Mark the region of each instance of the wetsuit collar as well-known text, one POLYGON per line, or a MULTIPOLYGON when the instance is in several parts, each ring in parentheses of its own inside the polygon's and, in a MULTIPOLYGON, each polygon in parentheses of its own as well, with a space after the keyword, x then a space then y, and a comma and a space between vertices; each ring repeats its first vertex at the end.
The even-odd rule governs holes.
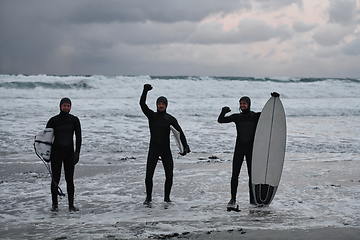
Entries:
POLYGON ((69 116, 69 112, 60 111, 60 114, 58 114, 62 117, 66 117, 69 116))
POLYGON ((244 115, 248 115, 250 113, 250 109, 248 108, 244 110, 241 110, 241 113, 244 115))
POLYGON ((158 115, 165 115, 166 113, 166 109, 163 111, 161 111, 157 110, 158 115))

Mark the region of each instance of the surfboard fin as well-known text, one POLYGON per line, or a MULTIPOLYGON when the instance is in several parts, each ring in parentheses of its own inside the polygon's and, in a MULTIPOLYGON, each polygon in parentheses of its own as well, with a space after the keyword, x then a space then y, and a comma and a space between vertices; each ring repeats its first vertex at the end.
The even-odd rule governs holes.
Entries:
POLYGON ((277 188, 277 186, 274 186, 276 187, 266 184, 253 184, 253 190, 255 201, 258 206, 268 206, 272 201, 275 195, 277 188))

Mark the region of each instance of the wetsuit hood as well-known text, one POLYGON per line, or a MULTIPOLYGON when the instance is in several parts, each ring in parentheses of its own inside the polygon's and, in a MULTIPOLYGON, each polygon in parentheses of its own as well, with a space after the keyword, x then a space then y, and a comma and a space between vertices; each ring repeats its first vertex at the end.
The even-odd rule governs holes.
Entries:
POLYGON ((69 112, 65 112, 61 110, 61 105, 65 103, 69 103, 71 106, 71 100, 69 98, 65 97, 61 99, 59 107, 60 107, 60 116, 65 117, 69 115, 69 112))
POLYGON ((158 97, 158 98, 156 102, 156 105, 158 102, 162 102, 165 103, 166 107, 168 106, 168 101, 166 97, 162 96, 158 97))
POLYGON ((159 111, 157 108, 157 113, 160 114, 164 114, 166 113, 166 109, 168 105, 168 101, 166 97, 162 96, 160 96, 156 101, 156 105, 160 102, 161 102, 165 103, 166 107, 164 111, 159 111))
POLYGON ((61 105, 65 103, 69 103, 71 105, 72 104, 70 99, 66 97, 65 97, 61 99, 59 107, 61 108, 61 105))
POLYGON ((242 101, 243 101, 247 102, 248 106, 248 108, 244 110, 241 111, 245 114, 246 114, 250 112, 251 103, 251 99, 247 96, 244 96, 240 98, 239 102, 242 101))

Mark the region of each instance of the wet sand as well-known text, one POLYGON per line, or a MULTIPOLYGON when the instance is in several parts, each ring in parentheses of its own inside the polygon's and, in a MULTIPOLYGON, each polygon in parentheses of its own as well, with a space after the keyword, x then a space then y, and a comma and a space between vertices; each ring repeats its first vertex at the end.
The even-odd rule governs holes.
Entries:
MULTIPOLYGON (((59 212, 55 214, 50 212, 51 203, 49 175, 41 162, 19 162, 15 160, 2 161, 0 171, 0 235, 2 239, 179 239, 339 239, 360 239, 360 209, 359 196, 360 178, 358 174, 360 167, 360 161, 356 159, 320 158, 308 161, 295 159, 285 162, 283 174, 279 189, 272 204, 265 208, 255 208, 248 203, 246 171, 244 164, 239 183, 238 200, 241 212, 227 212, 225 207, 229 197, 229 181, 231 170, 231 162, 225 155, 218 158, 199 157, 194 154, 184 159, 175 159, 174 180, 172 195, 173 205, 164 208, 163 195, 164 172, 161 163, 157 167, 154 178, 153 208, 147 208, 142 205, 145 195, 144 178, 145 163, 144 159, 128 158, 119 163, 91 164, 81 163, 76 167, 75 178, 75 204, 80 208, 79 212, 69 214, 66 197, 59 200, 59 212)), ((66 194, 66 188, 63 175, 60 186, 66 194)))
MULTIPOLYGON (((336 240, 340 239, 345 240, 355 240, 359 239, 360 233, 360 229, 356 228, 321 228, 319 229, 312 229, 304 230, 300 229, 284 230, 251 230, 241 229, 217 232, 197 233, 190 233, 166 235, 161 235, 150 237, 153 239, 192 239, 205 240, 210 239, 233 240, 237 239, 258 240, 264 240, 266 239, 273 240, 336 240)), ((106 238, 111 240, 111 235, 110 238, 106 238)))

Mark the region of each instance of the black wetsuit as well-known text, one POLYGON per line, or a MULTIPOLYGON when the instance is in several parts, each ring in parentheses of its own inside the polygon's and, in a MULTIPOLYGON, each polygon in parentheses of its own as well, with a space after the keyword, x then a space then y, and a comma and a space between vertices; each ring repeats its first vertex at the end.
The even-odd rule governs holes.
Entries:
MULTIPOLYGON (((51 118, 48 122, 46 128, 54 128, 54 134, 55 138, 53 144, 50 158, 53 177, 57 184, 59 183, 61 175, 61 171, 62 163, 64 163, 65 178, 67 185, 67 189, 69 204, 69 206, 73 206, 74 192, 74 183, 73 181, 75 164, 78 162, 78 157, 76 162, 73 162, 73 155, 75 154, 79 155, 82 141, 80 121, 77 117, 65 112, 61 111, 59 114, 51 118), (74 154, 74 147, 73 138, 74 132, 76 137, 76 151, 74 154)), ((51 189, 53 206, 58 204, 57 197, 57 188, 53 182, 51 184, 51 189)))
POLYGON ((153 180, 152 180, 157 163, 160 157, 164 167, 166 180, 165 181, 165 186, 164 201, 170 201, 170 194, 173 181, 173 166, 174 168, 173 160, 170 148, 170 125, 171 125, 180 132, 180 138, 182 143, 185 148, 188 148, 187 142, 184 134, 175 117, 172 116, 165 111, 161 112, 159 111, 155 112, 146 106, 146 100, 147 92, 148 91, 144 90, 140 99, 140 105, 143 112, 147 117, 149 122, 150 134, 150 143, 147 161, 145 182, 147 195, 147 200, 151 201, 152 196, 153 180))
POLYGON ((245 155, 247 165, 249 180, 249 188, 250 202, 253 203, 255 202, 253 197, 251 179, 251 170, 252 154, 254 137, 257 124, 259 119, 260 113, 256 113, 252 111, 248 111, 245 113, 241 113, 233 114, 225 118, 226 111, 223 110, 220 114, 218 118, 218 123, 226 123, 235 122, 237 131, 237 136, 234 154, 233 159, 233 163, 231 183, 231 196, 233 200, 236 200, 237 189, 238 185, 238 179, 243 161, 245 155))

